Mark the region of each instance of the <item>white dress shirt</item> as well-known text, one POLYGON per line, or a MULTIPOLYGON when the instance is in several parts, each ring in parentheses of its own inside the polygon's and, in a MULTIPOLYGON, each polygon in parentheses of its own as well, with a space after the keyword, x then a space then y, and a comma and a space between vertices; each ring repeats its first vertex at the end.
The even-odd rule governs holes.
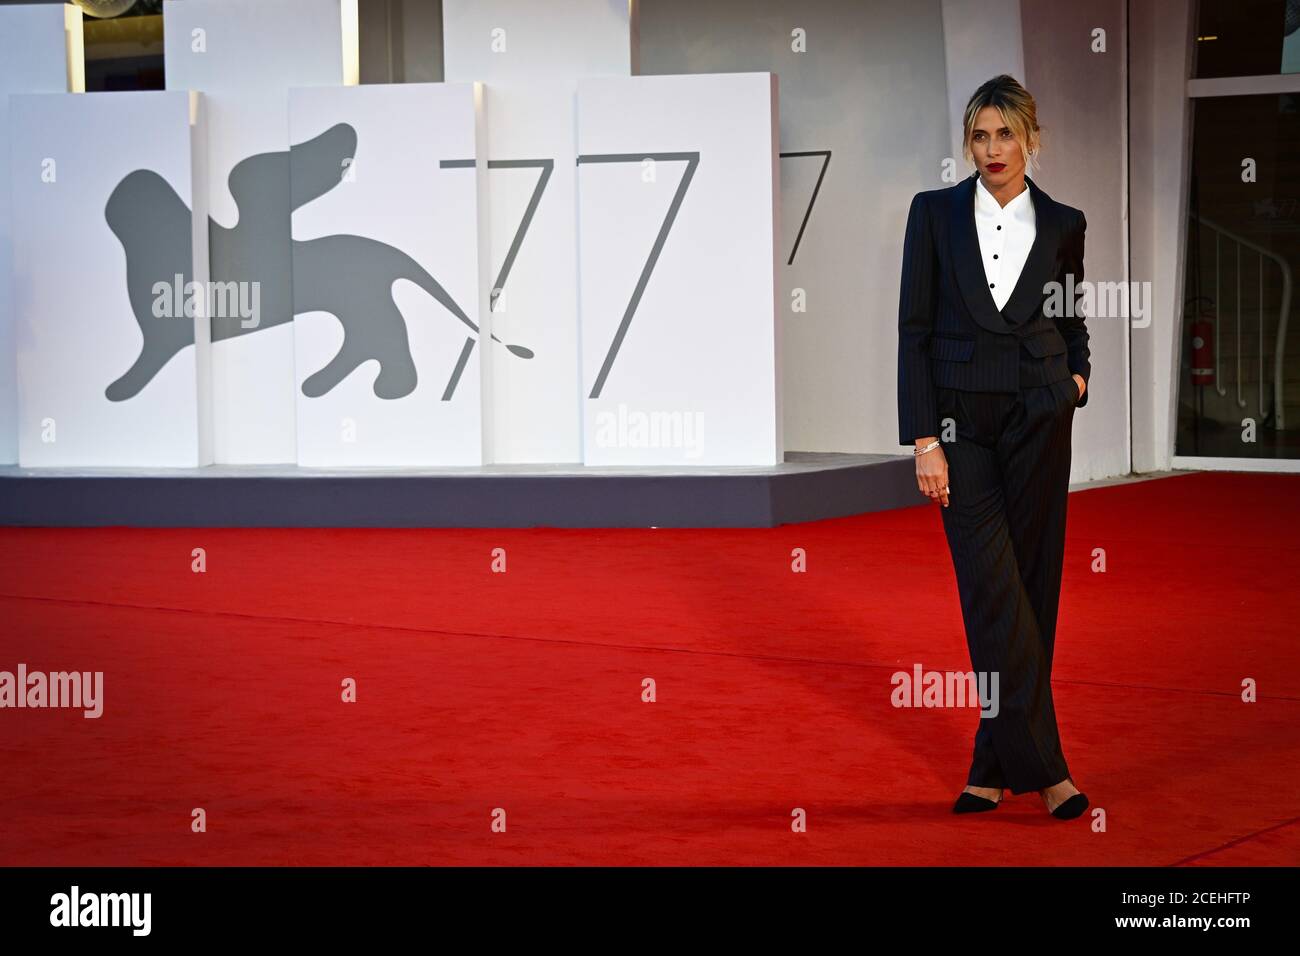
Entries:
POLYGON ((977 176, 974 215, 986 280, 990 285, 990 292, 998 309, 1004 307, 1019 278, 1036 234, 1035 213, 1028 185, 1003 208, 983 184, 982 177, 977 176))

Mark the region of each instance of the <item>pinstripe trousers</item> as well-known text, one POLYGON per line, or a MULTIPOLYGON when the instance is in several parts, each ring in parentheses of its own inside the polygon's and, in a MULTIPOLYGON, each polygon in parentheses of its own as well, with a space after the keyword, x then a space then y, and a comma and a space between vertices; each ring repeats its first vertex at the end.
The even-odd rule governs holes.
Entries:
MULTIPOLYGON (((998 708, 995 716, 980 716, 967 786, 1010 788, 1013 794, 1037 791, 1062 781, 1070 775, 1059 738, 1050 682, 1063 562, 1073 415, 1079 396, 1077 382, 1069 378, 1046 384, 1021 384, 1018 393, 973 392, 938 387, 936 399, 941 423, 948 426, 943 446, 949 469, 950 506, 940 509, 956 577, 971 664, 976 674, 998 673, 998 708)), ((1041 380, 1041 363, 1022 352, 1021 383, 1041 380)))

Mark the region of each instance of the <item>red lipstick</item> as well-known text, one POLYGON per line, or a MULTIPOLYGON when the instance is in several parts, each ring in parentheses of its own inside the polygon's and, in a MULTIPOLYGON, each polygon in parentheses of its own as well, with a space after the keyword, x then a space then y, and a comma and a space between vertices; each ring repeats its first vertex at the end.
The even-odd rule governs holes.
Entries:
POLYGON ((999 163, 991 163, 986 166, 988 171, 993 172, 997 172, 1001 171, 1005 168, 1005 164, 999 163))

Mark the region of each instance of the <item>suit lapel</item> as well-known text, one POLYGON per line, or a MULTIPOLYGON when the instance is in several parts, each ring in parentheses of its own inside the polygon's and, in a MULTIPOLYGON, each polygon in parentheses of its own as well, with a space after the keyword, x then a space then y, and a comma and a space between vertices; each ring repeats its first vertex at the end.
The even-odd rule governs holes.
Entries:
POLYGON ((1042 301, 1044 284, 1054 278, 1055 251, 1059 246, 1054 201, 1026 175, 1035 214, 1035 237, 1019 278, 1003 309, 999 311, 989 290, 974 217, 976 173, 957 186, 952 206, 949 236, 958 284, 968 308, 977 323, 992 332, 1007 333, 1024 321, 1042 301))
POLYGON ((1008 322, 1018 325, 1025 321, 1033 311, 1041 305, 1044 297, 1044 284, 1055 279, 1056 252, 1060 248, 1057 227, 1056 203, 1026 175, 1035 214, 1035 237, 1017 283, 1001 312, 1008 322))

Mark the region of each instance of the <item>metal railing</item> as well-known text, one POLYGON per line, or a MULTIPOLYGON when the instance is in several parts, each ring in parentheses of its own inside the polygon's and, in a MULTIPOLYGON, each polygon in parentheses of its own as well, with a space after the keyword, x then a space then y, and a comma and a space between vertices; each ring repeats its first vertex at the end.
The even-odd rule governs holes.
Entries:
POLYGON ((1236 402, 1241 409, 1248 405, 1242 391, 1241 304, 1241 251, 1243 247, 1258 254, 1259 296, 1259 321, 1258 390, 1259 416, 1262 421, 1266 416, 1264 405, 1264 259, 1269 259, 1280 268, 1282 280, 1280 309, 1273 360, 1273 380, 1274 430, 1284 429, 1284 402, 1285 346, 1292 291, 1292 273, 1289 263, 1282 257, 1243 237, 1229 231, 1203 216, 1191 214, 1192 218, 1215 233, 1215 321, 1214 325, 1215 387, 1220 396, 1226 396, 1219 367, 1221 357, 1220 332, 1224 310, 1221 292, 1221 240, 1227 238, 1235 247, 1236 300, 1234 313, 1236 337, 1236 402))

